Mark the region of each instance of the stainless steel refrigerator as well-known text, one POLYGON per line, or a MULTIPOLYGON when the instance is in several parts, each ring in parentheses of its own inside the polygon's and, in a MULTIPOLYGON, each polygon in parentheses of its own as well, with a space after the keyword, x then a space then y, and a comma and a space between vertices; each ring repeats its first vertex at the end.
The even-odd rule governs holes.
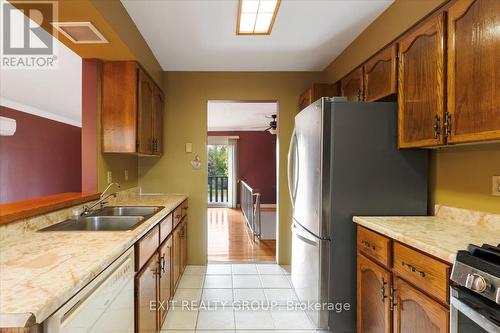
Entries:
POLYGON ((293 209, 292 234, 292 282, 301 305, 308 306, 305 311, 316 326, 334 332, 356 332, 356 229, 351 217, 355 215, 427 215, 427 182, 428 152, 424 150, 400 150, 397 146, 397 103, 349 103, 343 98, 321 98, 297 114, 288 157, 288 180, 293 209))

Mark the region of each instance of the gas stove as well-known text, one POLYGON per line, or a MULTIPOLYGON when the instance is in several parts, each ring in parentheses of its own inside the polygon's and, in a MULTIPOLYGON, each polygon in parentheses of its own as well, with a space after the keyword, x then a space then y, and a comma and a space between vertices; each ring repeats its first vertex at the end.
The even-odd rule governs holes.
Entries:
POLYGON ((451 280, 457 285, 451 287, 451 332, 500 332, 500 244, 496 246, 485 244, 478 246, 470 244, 466 250, 458 251, 451 275, 451 280))

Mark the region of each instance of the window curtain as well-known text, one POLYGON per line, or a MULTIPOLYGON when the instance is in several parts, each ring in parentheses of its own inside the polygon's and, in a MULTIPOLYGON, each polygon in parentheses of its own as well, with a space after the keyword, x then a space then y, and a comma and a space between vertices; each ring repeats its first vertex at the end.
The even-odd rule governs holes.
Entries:
POLYGON ((228 140, 228 201, 228 208, 237 208, 237 196, 238 188, 237 179, 238 171, 237 169, 238 165, 237 160, 238 153, 237 149, 238 145, 238 138, 233 138, 229 137, 228 140))

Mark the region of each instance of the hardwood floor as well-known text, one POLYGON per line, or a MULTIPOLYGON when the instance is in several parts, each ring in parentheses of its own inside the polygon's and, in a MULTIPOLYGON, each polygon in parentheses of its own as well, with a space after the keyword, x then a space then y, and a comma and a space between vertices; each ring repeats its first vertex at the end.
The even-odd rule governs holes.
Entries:
POLYGON ((208 258, 209 262, 222 261, 240 262, 241 261, 264 262, 275 262, 276 244, 275 240, 252 241, 252 236, 246 225, 242 212, 238 209, 220 208, 209 208, 207 213, 208 225, 208 258))

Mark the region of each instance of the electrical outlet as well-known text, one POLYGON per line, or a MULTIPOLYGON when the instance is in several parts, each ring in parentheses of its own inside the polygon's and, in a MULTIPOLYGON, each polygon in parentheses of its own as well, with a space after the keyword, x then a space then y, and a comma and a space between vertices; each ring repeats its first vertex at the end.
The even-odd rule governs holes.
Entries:
POLYGON ((500 176, 493 176, 492 179, 492 195, 495 196, 500 196, 500 176))
POLYGON ((111 171, 107 171, 107 183, 109 184, 113 182, 112 173, 111 171))
POLYGON ((127 181, 128 181, 129 177, 129 173, 127 169, 125 169, 124 172, 124 180, 127 181))

